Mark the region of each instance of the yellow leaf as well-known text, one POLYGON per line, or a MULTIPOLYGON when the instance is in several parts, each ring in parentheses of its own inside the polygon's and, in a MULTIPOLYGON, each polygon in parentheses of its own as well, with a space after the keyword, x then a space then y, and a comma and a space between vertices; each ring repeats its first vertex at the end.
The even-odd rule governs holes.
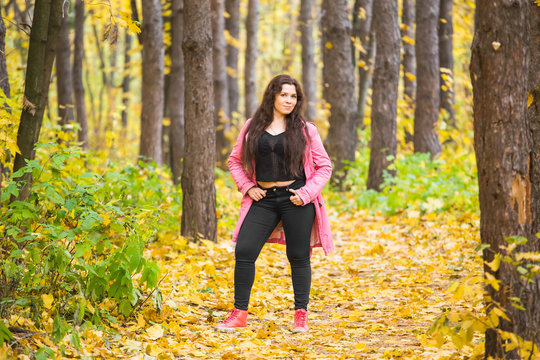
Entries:
POLYGON ((146 348, 145 350, 146 354, 151 356, 156 357, 164 351, 164 349, 160 347, 156 344, 149 344, 146 348))
POLYGON ((501 282, 488 272, 486 272, 485 275, 485 283, 492 286, 494 290, 498 291, 500 287, 499 282, 501 282))
POLYGON ((333 44, 331 42, 327 42, 325 46, 326 46, 327 49, 331 49, 333 48, 333 44))
POLYGON ((499 269, 501 261, 501 256, 500 254, 496 254, 494 258, 491 262, 485 264, 488 265, 490 267, 493 272, 495 272, 499 269))
POLYGON ((416 81, 416 79, 415 75, 409 72, 406 72, 405 77, 406 75, 406 78, 410 81, 416 81))
POLYGON ((155 340, 162 337, 164 332, 164 331, 163 327, 158 324, 156 324, 146 330, 147 334, 150 339, 155 340))
MULTIPOLYGON (((531 95, 528 91, 527 93, 527 107, 531 107, 529 106, 533 103, 534 97, 533 99, 532 93, 531 95)), ((540 1, 540 0, 537 0, 539 1, 540 1)))
POLYGON ((385 250, 384 246, 379 243, 377 243, 365 254, 368 255, 372 255, 379 254, 379 255, 383 254, 385 250))
POLYGON ((41 296, 43 303, 43 304, 46 309, 50 309, 54 300, 54 298, 52 295, 48 294, 44 294, 41 296))
POLYGON ((142 327, 146 325, 146 321, 145 321, 143 316, 142 314, 138 314, 137 323, 139 327, 142 327))
POLYGON ((414 45, 414 39, 410 38, 410 37, 406 35, 404 36, 403 36, 402 40, 404 43, 408 43, 409 44, 414 45))
POLYGON ((189 298, 189 301, 194 304, 201 306, 205 303, 204 302, 201 298, 201 297, 196 294, 192 294, 189 298))
POLYGON ((363 351, 367 350, 367 346, 365 344, 361 343, 356 343, 356 345, 355 346, 357 350, 362 351, 363 351))

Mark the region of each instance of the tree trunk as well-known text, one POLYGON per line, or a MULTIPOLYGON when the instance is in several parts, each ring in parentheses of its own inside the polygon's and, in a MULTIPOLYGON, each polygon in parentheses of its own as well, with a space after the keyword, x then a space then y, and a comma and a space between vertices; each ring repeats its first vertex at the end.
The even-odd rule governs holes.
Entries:
POLYGON ((454 94, 453 57, 453 15, 452 17, 453 0, 440 0, 440 17, 438 33, 439 39, 440 83, 440 108, 445 110, 447 114, 446 122, 452 127, 456 127, 454 94))
POLYGON ((217 242, 216 198, 214 169, 215 163, 215 130, 213 114, 213 87, 211 13, 210 0, 186 0, 184 7, 184 20, 185 28, 183 42, 183 48, 185 60, 185 87, 191 91, 185 91, 185 148, 184 167, 181 180, 183 197, 182 228, 182 235, 194 239, 201 237, 217 242))
POLYGON ((416 103, 414 117, 414 151, 418 153, 429 153, 433 157, 441 152, 441 146, 437 131, 437 124, 439 112, 439 91, 440 93, 438 43, 437 28, 439 16, 439 2, 431 0, 416 0, 416 31, 415 46, 417 57, 417 90, 416 103))
POLYGON ((225 11, 224 0, 211 0, 212 12, 213 55, 213 75, 214 97, 214 118, 216 129, 216 157, 217 165, 222 168, 226 168, 226 161, 229 150, 229 142, 226 137, 226 133, 230 128, 230 121, 228 117, 229 111, 228 107, 229 103, 226 67, 226 44, 224 35, 225 27, 225 18, 224 13, 225 11))
POLYGON ((59 123, 64 127, 74 120, 73 101, 73 84, 71 62, 70 22, 69 9, 69 3, 65 3, 63 7, 62 22, 56 45, 56 71, 57 85, 58 111, 59 123))
MULTIPOLYGON (((25 81, 25 89, 20 123, 17 135, 17 144, 21 153, 16 154, 14 162, 14 172, 25 166, 26 162, 35 158, 35 152, 34 147, 38 140, 46 104, 55 52, 56 43, 61 25, 62 5, 63 0, 36 0, 34 15, 28 51, 27 66, 25 81)), ((28 199, 32 178, 31 173, 27 173, 16 180, 25 180, 26 184, 19 193, 18 200, 24 200, 28 199)))
MULTIPOLYGON (((131 20, 135 22, 140 24, 138 8, 137 7, 137 0, 130 0, 131 18, 131 20)), ((141 32, 137 34, 137 37, 139 44, 143 44, 142 37, 143 37, 143 33, 141 30, 141 32)))
MULTIPOLYGON (((533 219, 533 233, 540 233, 540 6, 531 5, 530 25, 531 33, 529 44, 531 51, 530 60, 528 82, 528 92, 532 97, 532 101, 528 107, 528 117, 531 133, 532 146, 531 161, 531 177, 532 181, 531 194, 531 200, 533 219)), ((540 339, 537 343, 540 344, 540 339)))
POLYGON ((124 62, 123 67, 122 90, 122 102, 123 108, 121 114, 121 119, 122 131, 124 138, 127 134, 128 120, 128 109, 130 93, 130 87, 131 77, 129 72, 131 64, 130 54, 131 48, 132 38, 127 29, 126 28, 124 36, 124 62))
POLYGON ((403 96, 409 107, 413 109, 415 100, 416 88, 416 62, 415 53, 414 34, 415 12, 413 0, 403 0, 402 15, 401 38, 402 36, 403 52, 402 64, 403 70, 403 96))
POLYGON ((374 26, 372 23, 373 7, 373 0, 356 0, 354 6, 355 10, 358 14, 355 18, 356 24, 353 23, 353 31, 360 42, 361 48, 359 55, 359 66, 353 60, 353 65, 358 67, 359 77, 358 88, 357 111, 357 116, 356 125, 358 129, 364 127, 364 120, 365 108, 368 91, 371 85, 376 46, 375 41, 376 36, 373 30, 374 26))
POLYGON ((400 44, 399 21, 397 0, 376 0, 373 8, 375 31, 377 35, 377 44, 373 85, 371 117, 371 147, 369 169, 366 188, 380 191, 384 179, 383 176, 385 171, 395 174, 394 170, 389 172, 388 167, 396 156, 397 144, 396 132, 397 126, 397 104, 400 67, 400 44))
POLYGON ((173 176, 173 181, 176 186, 180 183, 182 171, 182 159, 184 156, 184 63, 184 57, 182 47, 184 21, 183 4, 184 0, 173 0, 172 8, 171 29, 171 62, 168 109, 171 121, 170 130, 170 138, 171 168, 173 176))
POLYGON ((299 28, 298 20, 298 16, 291 11, 288 15, 288 31, 283 33, 283 39, 282 41, 284 48, 289 50, 284 52, 281 60, 282 66, 281 73, 289 73, 293 71, 293 68, 296 57, 296 49, 300 40, 299 36, 297 35, 299 28))
MULTIPOLYGON (((7 98, 10 98, 10 89, 9 80, 6 63, 5 52, 5 44, 6 28, 0 11, 0 88, 3 92, 7 98)), ((0 158, 0 189, 2 189, 2 185, 4 174, 8 172, 9 167, 4 167, 4 163, 11 162, 11 155, 7 149, 4 151, 7 153, 4 158, 0 158)), ((0 107, 8 106, 5 103, 0 105, 0 107)))
MULTIPOLYGON (((96 123, 94 127, 94 138, 101 138, 102 127, 103 109, 105 90, 109 83, 106 71, 105 60, 104 52, 101 46, 101 41, 100 37, 98 33, 97 25, 93 22, 92 27, 94 37, 94 41, 99 60, 99 67, 101 75, 102 81, 102 86, 99 87, 99 93, 97 97, 99 103, 97 107, 93 109, 93 112, 97 114, 97 119, 96 123)), ((99 149, 104 145, 100 142, 97 142, 97 148, 99 149)), ((92 101, 92 106, 95 106, 93 102, 92 101)))
POLYGON ((258 18, 258 0, 249 0, 248 7, 248 14, 246 20, 247 41, 245 57, 245 106, 246 111, 245 115, 248 119, 253 115, 257 108, 256 79, 256 62, 258 53, 257 40, 258 18))
POLYGON ((231 38, 230 42, 227 45, 226 51, 227 73, 229 112, 227 115, 229 119, 233 119, 233 113, 238 111, 239 90, 238 79, 238 49, 240 29, 240 13, 239 9, 240 5, 240 0, 225 0, 225 10, 229 16, 225 20, 225 28, 228 32, 231 38))
POLYGON ((161 146, 164 99, 164 57, 163 26, 161 12, 161 5, 160 0, 146 0, 142 2, 142 10, 143 22, 142 31, 143 35, 142 66, 142 100, 141 123, 140 148, 140 155, 147 161, 155 161, 157 165, 162 165, 162 150, 161 146))
MULTIPOLYGON (((171 161, 172 154, 170 152, 171 145, 170 144, 170 124, 164 123, 162 127, 162 144, 161 142, 163 165, 172 168, 171 161)), ((164 75, 164 84, 163 89, 164 93, 163 112, 163 118, 169 118, 169 99, 172 95, 170 92, 170 71, 171 63, 167 64, 165 62, 164 75)), ((166 3, 162 10, 163 28, 168 30, 164 32, 164 36, 171 36, 172 20, 172 3, 166 3)), ((172 62, 172 43, 166 44, 164 39, 164 54, 165 58, 172 62)))
POLYGON ((10 89, 9 80, 6 63, 5 50, 5 45, 6 29, 5 24, 2 17, 0 12, 0 88, 9 99, 10 95, 10 89))
MULTIPOLYGON (((533 100, 528 109, 527 115, 530 128, 531 148, 530 159, 531 199, 530 203, 533 217, 532 222, 532 230, 526 250, 532 252, 540 252, 540 242, 536 236, 540 231, 540 7, 530 2, 528 3, 529 11, 530 27, 531 33, 529 42, 530 56, 530 62, 528 76, 528 93, 532 95, 533 100)), ((540 343, 540 322, 540 290, 538 286, 540 282, 538 274, 536 280, 536 287, 532 286, 534 284, 526 284, 526 294, 520 296, 527 310, 522 316, 522 321, 520 322, 518 330, 522 337, 531 341, 538 346, 540 343)))
POLYGON ((306 106, 305 111, 305 118, 309 121, 314 121, 316 117, 316 104, 317 100, 316 89, 316 68, 314 51, 313 24, 315 20, 312 14, 313 0, 301 0, 300 17, 300 23, 299 27, 301 35, 302 57, 302 80, 306 106))
POLYGON ((85 91, 82 78, 82 70, 84 55, 84 33, 85 11, 84 0, 76 0, 75 9, 75 30, 74 47, 73 70, 73 83, 76 120, 80 127, 78 134, 78 140, 84 149, 88 149, 88 130, 86 114, 85 91))
POLYGON ((323 61, 323 97, 330 106, 330 116, 329 121, 330 125, 326 141, 329 154, 335 162, 335 171, 333 177, 335 183, 339 182, 346 174, 345 165, 349 162, 354 161, 357 141, 356 122, 356 111, 354 78, 354 70, 351 53, 351 24, 348 14, 346 0, 323 0, 322 5, 323 14, 321 19, 322 31, 323 61))
MULTIPOLYGON (((482 243, 489 245, 483 252, 485 263, 492 262, 496 254, 507 255, 505 237, 523 236, 528 238, 528 242, 518 248, 515 252, 540 251, 540 243, 535 234, 534 222, 538 217, 538 176, 536 172, 538 149, 538 88, 539 84, 538 67, 538 25, 538 9, 532 9, 535 5, 526 0, 518 0, 510 2, 495 2, 487 0, 478 0, 476 4, 475 35, 473 42, 470 71, 473 86, 474 140, 478 171, 479 193, 481 216, 480 231, 482 243), (536 93, 536 98, 527 114, 528 91, 536 93), (530 38, 529 16, 534 16, 533 36, 530 38)), ((487 285, 487 291, 493 302, 488 305, 488 312, 497 304, 504 310, 510 321, 501 320, 497 328, 486 330, 485 357, 512 359, 522 359, 517 350, 506 353, 503 345, 506 341, 500 337, 500 331, 508 331, 536 344, 540 344, 540 299, 539 279, 537 275, 530 283, 517 271, 514 265, 503 261, 495 272, 486 264, 483 270, 499 280, 499 290, 487 285), (521 303, 525 310, 520 310, 513 306, 516 297, 521 299, 521 303)))

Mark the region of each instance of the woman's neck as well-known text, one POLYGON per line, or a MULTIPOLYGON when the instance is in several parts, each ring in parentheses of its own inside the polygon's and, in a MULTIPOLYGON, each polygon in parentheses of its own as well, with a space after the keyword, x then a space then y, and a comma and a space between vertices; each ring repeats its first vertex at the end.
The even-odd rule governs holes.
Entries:
POLYGON ((273 117, 273 121, 271 122, 281 124, 285 124, 285 115, 278 112, 274 110, 273 117))

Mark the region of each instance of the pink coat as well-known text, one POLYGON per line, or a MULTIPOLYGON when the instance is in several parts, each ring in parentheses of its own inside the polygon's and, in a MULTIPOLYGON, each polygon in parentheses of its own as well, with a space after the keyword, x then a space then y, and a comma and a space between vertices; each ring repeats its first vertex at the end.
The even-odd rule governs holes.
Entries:
MULTIPOLYGON (((325 206, 321 193, 323 188, 330 178, 332 171, 331 162, 315 126, 308 122, 307 129, 310 139, 304 155, 304 169, 306 177, 306 184, 296 192, 305 204, 314 203, 316 213, 311 236, 311 250, 315 247, 322 247, 326 255, 334 249, 333 241, 325 206)), ((251 119, 249 119, 242 128, 228 160, 228 167, 239 191, 243 194, 239 219, 236 226, 232 240, 236 242, 240 228, 252 204, 253 200, 246 193, 252 187, 257 186, 255 176, 250 178, 244 170, 242 160, 242 142, 251 119)), ((285 244, 286 240, 281 221, 270 236, 267 242, 275 242, 285 244)))

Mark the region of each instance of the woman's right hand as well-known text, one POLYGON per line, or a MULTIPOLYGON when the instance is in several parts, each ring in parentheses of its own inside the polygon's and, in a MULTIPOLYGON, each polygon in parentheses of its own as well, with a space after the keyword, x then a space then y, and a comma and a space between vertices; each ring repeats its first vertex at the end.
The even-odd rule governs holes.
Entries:
POLYGON ((266 196, 266 190, 264 190, 258 187, 252 187, 247 191, 247 195, 253 200, 257 202, 266 196))

